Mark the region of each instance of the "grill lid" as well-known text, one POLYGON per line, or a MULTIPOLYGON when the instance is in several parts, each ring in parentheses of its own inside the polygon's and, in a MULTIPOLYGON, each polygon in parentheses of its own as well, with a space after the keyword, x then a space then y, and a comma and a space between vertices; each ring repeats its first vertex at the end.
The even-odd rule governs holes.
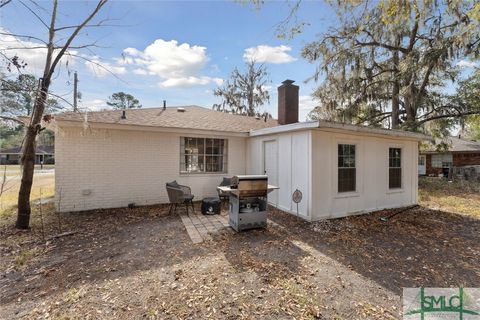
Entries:
POLYGON ((242 175, 238 176, 234 176, 232 179, 232 192, 238 196, 245 197, 266 196, 268 192, 268 176, 264 175, 242 175))

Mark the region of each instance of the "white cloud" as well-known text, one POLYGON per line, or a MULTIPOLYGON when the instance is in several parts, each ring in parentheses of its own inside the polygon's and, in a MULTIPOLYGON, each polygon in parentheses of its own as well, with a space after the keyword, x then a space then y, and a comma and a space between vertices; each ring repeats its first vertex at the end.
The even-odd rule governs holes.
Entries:
POLYGON ((92 99, 94 100, 90 100, 83 102, 80 103, 80 110, 83 111, 98 111, 111 108, 107 105, 107 104, 105 100, 99 99, 92 99))
MULTIPOLYGON (((25 61, 27 65, 25 69, 26 73, 32 73, 38 76, 42 74, 44 69, 47 50, 46 48, 38 48, 44 44, 30 41, 25 41, 17 37, 9 35, 0 35, 0 50, 3 50, 9 56, 17 55, 21 61, 25 61)), ((127 73, 127 69, 123 66, 116 64, 102 61, 96 56, 91 56, 82 54, 74 50, 70 50, 63 56, 61 61, 64 63, 68 62, 70 67, 76 64, 76 62, 85 60, 78 57, 69 56, 68 54, 79 56, 91 61, 86 61, 84 63, 88 70, 100 77, 103 77, 107 75, 111 72, 118 75, 127 73)), ((0 32, 8 33, 7 30, 0 28, 0 32)))
POLYGON ((476 62, 465 60, 461 60, 457 63, 457 67, 458 66, 462 68, 474 68, 478 66, 479 64, 476 62))
POLYGON ((148 73, 145 69, 139 68, 137 68, 133 70, 133 73, 139 75, 147 75, 148 73))
MULTIPOLYGON (((27 63, 26 70, 27 73, 33 73, 39 76, 43 71, 45 64, 47 50, 43 43, 24 40, 20 38, 10 35, 0 34, 0 51, 3 51, 8 57, 18 56, 20 60, 27 63)), ((66 60, 71 67, 75 63, 75 59, 71 56, 65 55, 60 62, 66 62, 66 60)), ((11 33, 7 30, 0 27, 0 32, 5 33, 11 33)), ((71 50, 67 53, 73 54, 77 54, 76 51, 71 50)))
POLYGON ((162 88, 183 87, 201 85, 205 85, 213 83, 220 85, 223 81, 222 79, 201 75, 201 70, 209 60, 206 51, 206 47, 199 46, 186 43, 179 44, 176 40, 166 41, 162 39, 157 39, 142 51, 135 48, 127 48, 123 50, 122 58, 116 59, 117 62, 123 65, 129 65, 134 66, 133 73, 139 75, 146 75, 157 76, 162 80, 158 83, 162 88))
POLYGON ((319 105, 319 102, 314 99, 310 96, 306 95, 301 95, 303 96, 299 96, 299 118, 302 119, 306 119, 309 112, 313 110, 315 107, 319 105))
POLYGON ((95 58, 90 58, 89 61, 85 61, 85 65, 89 71, 93 73, 99 77, 103 77, 107 75, 112 74, 119 75, 124 74, 128 71, 125 67, 121 66, 117 66, 112 64, 108 62, 100 61, 99 59, 95 58))
POLYGON ((258 46, 245 49, 243 57, 245 61, 254 61, 263 63, 264 62, 269 63, 280 64, 292 62, 296 60, 295 58, 291 56, 288 52, 292 50, 291 47, 283 45, 273 47, 266 45, 258 45, 258 46))
POLYGON ((314 107, 318 106, 318 102, 314 100, 311 96, 299 96, 299 109, 302 110, 307 111, 311 111, 314 107))
MULTIPOLYGON (((125 59, 129 63, 140 67, 145 70, 148 74, 157 76, 165 80, 174 79, 169 83, 184 83, 186 79, 193 77, 199 78, 198 74, 208 60, 206 52, 206 47, 199 46, 186 43, 179 44, 176 40, 166 41, 162 39, 158 39, 141 51, 135 48, 126 48, 123 52, 125 59), (175 79, 181 79, 185 79, 182 81, 175 81, 175 79)), ((199 84, 205 84, 205 81, 192 80, 191 82, 196 82, 199 84)))
POLYGON ((223 79, 217 78, 213 78, 206 76, 198 77, 192 76, 188 76, 190 77, 169 78, 159 83, 160 86, 165 88, 178 87, 186 87, 198 85, 206 85, 211 83, 215 83, 216 85, 220 85, 223 83, 223 79))
POLYGON ((121 58, 114 58, 117 64, 122 65, 127 65, 132 64, 134 63, 134 59, 130 57, 124 56, 121 58))

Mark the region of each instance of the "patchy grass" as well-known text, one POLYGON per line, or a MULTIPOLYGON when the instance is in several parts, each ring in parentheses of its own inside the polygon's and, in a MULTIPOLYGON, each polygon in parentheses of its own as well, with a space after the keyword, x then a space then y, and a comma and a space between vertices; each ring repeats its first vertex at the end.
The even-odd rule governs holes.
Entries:
POLYGON ((18 194, 21 180, 19 176, 7 177, 7 182, 4 187, 4 191, 0 196, 0 240, 0 251, 5 247, 9 255, 0 260, 0 270, 22 270, 27 267, 44 252, 44 247, 39 244, 45 243, 45 239, 53 235, 61 232, 61 223, 59 220, 59 216, 55 214, 54 203, 42 204, 40 211, 40 198, 44 202, 48 199, 54 197, 54 173, 41 174, 35 173, 31 195, 31 212, 30 223, 31 229, 27 231, 16 230, 14 226, 17 214, 17 206, 18 194), (25 244, 30 244, 36 242, 40 246, 23 248, 25 244))
MULTIPOLYGON (((1 165, 1 170, 2 174, 6 166, 7 176, 11 176, 20 175, 20 165, 1 165)), ((45 164, 44 166, 43 164, 43 170, 51 170, 55 168, 55 165, 51 164, 45 164)), ((35 165, 35 172, 40 172, 42 169, 41 170, 41 165, 35 165)))
MULTIPOLYGON (((21 180, 20 176, 15 176, 13 177, 8 177, 4 187, 4 193, 0 197, 0 226, 2 223, 4 218, 7 218, 15 212, 18 199, 18 194, 20 186, 21 180)), ((43 174, 35 174, 34 176, 32 190, 30 198, 32 202, 41 198, 44 199, 50 198, 54 196, 54 173, 49 173, 43 174)))
POLYGON ((449 182, 445 179, 433 177, 421 177, 419 180, 419 201, 421 205, 435 210, 439 210, 469 215, 480 219, 480 184, 463 181, 459 181, 449 182))

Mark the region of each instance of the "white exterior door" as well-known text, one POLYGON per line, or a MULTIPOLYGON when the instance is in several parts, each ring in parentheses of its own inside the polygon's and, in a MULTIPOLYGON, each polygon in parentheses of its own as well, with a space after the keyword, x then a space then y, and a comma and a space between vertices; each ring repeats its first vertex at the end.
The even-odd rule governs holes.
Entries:
POLYGON ((419 155, 418 162, 418 174, 421 175, 426 175, 426 155, 419 155))
MULTIPOLYGON (((263 141, 263 162, 264 174, 268 176, 268 183, 272 185, 278 186, 278 163, 277 144, 277 140, 272 140, 268 141, 263 141)), ((268 194, 268 202, 276 206, 278 198, 278 191, 275 190, 268 194)))

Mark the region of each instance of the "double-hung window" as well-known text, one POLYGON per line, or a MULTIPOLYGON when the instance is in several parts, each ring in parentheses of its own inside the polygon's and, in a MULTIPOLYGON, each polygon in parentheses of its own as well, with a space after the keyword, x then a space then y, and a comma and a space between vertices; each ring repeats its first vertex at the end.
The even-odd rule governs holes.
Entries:
POLYGON ((399 148, 389 148, 389 189, 398 189, 402 187, 402 180, 401 153, 401 149, 399 148))
POLYGON ((348 144, 339 144, 338 147, 338 192, 356 192, 356 146, 348 144))
POLYGON ((180 159, 180 171, 183 173, 227 173, 227 168, 228 140, 224 139, 182 137, 180 137, 180 150, 181 154, 180 159))
POLYGON ((449 168, 453 162, 453 158, 452 154, 433 154, 431 157, 431 164, 433 168, 449 168))

